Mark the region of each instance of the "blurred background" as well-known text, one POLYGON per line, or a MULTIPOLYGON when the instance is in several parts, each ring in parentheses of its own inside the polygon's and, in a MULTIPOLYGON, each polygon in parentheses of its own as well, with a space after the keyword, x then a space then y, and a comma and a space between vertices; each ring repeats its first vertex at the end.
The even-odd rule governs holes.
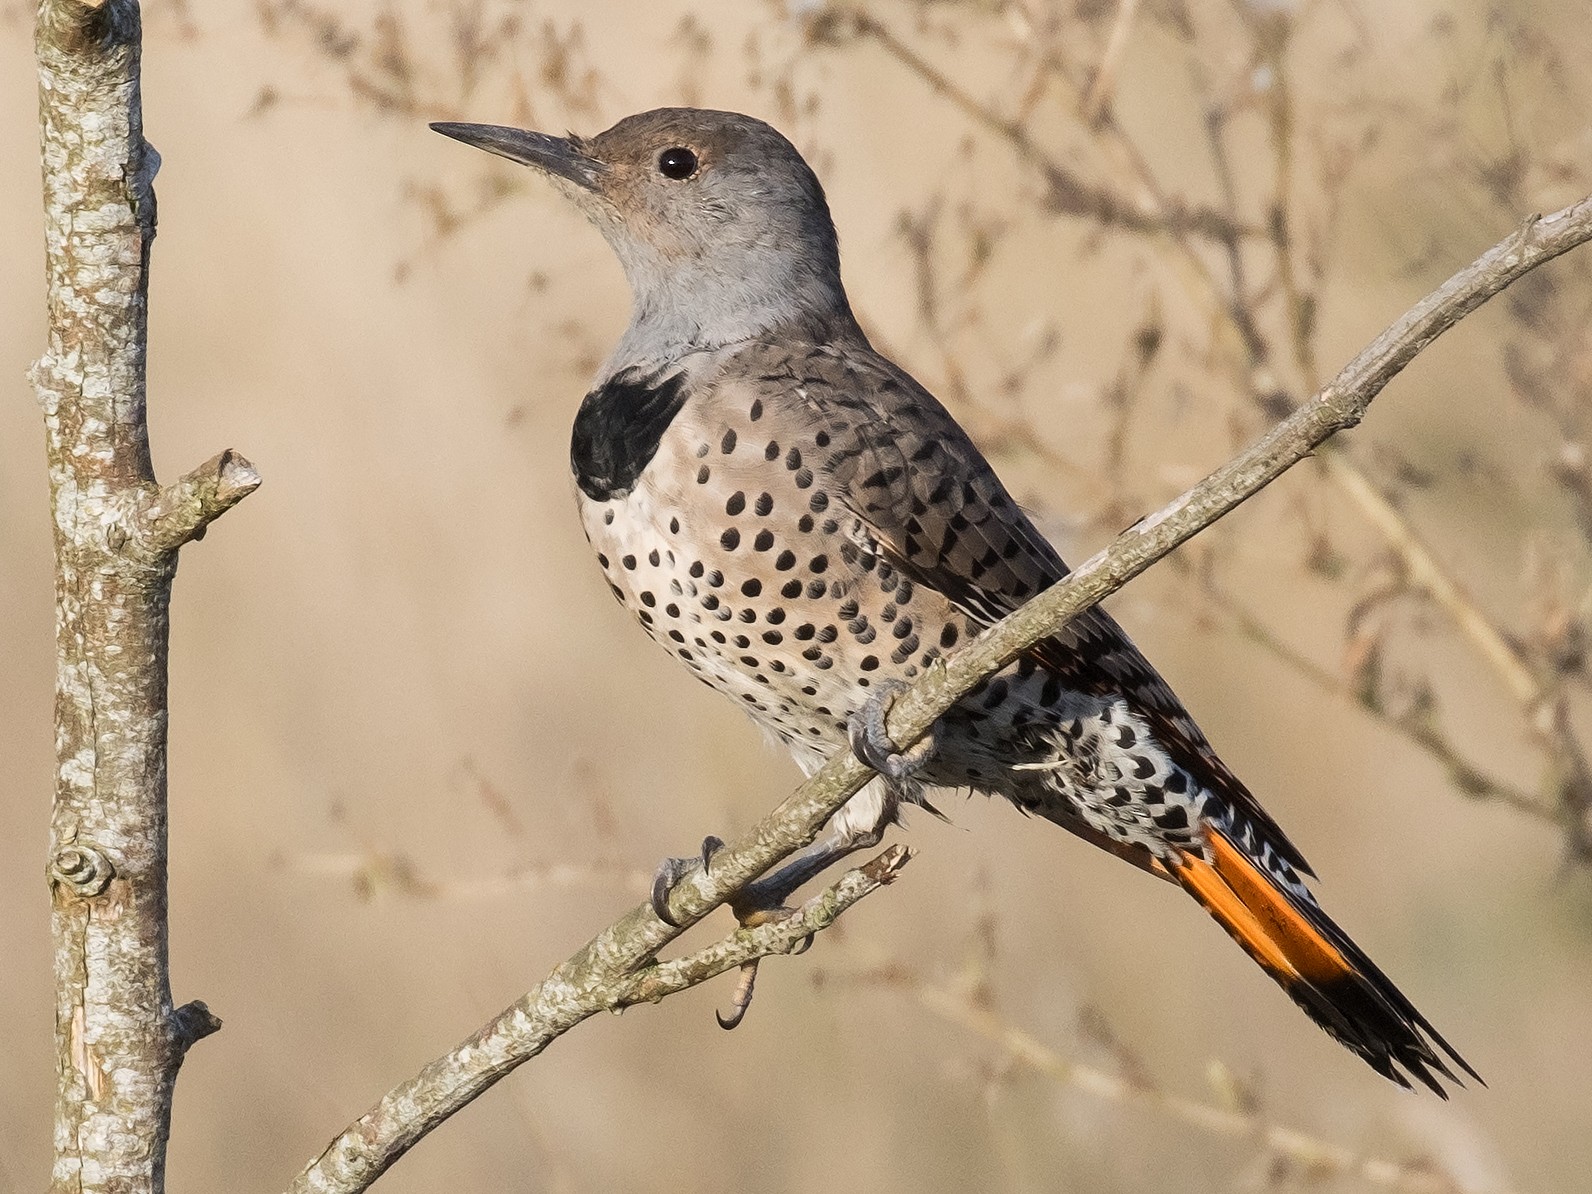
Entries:
MULTIPOLYGON (((610 250, 542 181, 427 132, 427 119, 464 119, 594 133, 630 112, 679 102, 744 110, 776 122, 819 167, 839 226, 851 296, 871 336, 948 402, 1068 557, 1082 559, 1250 441, 1424 293, 1520 223, 1592 191, 1592 22, 1583 3, 1105 0, 825 3, 406 0, 367 5, 150 3, 143 78, 147 132, 164 157, 152 291, 150 402, 156 466, 167 480, 228 445, 257 463, 265 486, 184 553, 174 612, 171 749, 173 973, 177 999, 204 998, 227 1023, 183 1067, 170 1162, 173 1189, 278 1190, 349 1118, 502 1007, 639 898, 658 858, 746 828, 798 780, 737 711, 670 663, 609 599, 572 512, 567 429, 588 379, 626 322, 628 295, 610 250)), ((771 960, 746 1023, 732 1035, 712 1024, 733 979, 579 1028, 429 1139, 382 1182, 391 1191, 1368 1189, 1577 1190, 1592 1165, 1592 847, 1588 840, 1586 624, 1592 568, 1592 249, 1530 276, 1420 357, 1351 435, 1113 598, 1111 606, 1319 871, 1325 904, 1490 1082, 1443 1102, 1393 1088, 1316 1030, 1185 896, 1008 807, 948 797, 949 825, 916 815, 902 836, 922 852, 894 889, 865 901, 800 960, 771 960), (1257 1134, 1268 1123, 1306 1142, 1282 1154, 1257 1134)), ((52 582, 42 436, 25 369, 44 341, 31 11, 0 9, 0 754, 0 1191, 37 1188, 48 1167, 53 1057, 44 855, 51 782, 52 582)))

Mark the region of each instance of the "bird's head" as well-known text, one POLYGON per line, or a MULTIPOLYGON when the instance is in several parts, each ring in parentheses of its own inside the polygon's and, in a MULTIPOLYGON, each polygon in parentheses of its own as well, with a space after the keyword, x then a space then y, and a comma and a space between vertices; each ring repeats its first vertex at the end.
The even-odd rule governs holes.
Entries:
POLYGON ((669 107, 628 117, 596 137, 557 136, 492 125, 437 123, 430 127, 452 138, 533 167, 550 177, 598 226, 619 256, 635 296, 632 326, 621 349, 635 359, 735 342, 780 328, 838 332, 855 328, 840 281, 837 239, 822 188, 810 167, 786 138, 765 122, 736 113, 669 107))

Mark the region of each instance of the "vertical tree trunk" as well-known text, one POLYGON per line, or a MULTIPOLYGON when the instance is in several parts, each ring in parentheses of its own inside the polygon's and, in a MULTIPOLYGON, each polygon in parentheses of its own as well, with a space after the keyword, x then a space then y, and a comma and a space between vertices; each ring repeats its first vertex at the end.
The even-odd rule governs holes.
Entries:
POLYGON ((139 84, 140 20, 135 0, 41 0, 37 25, 46 234, 48 344, 31 375, 45 415, 55 543, 58 665, 55 704, 57 770, 48 871, 53 900, 58 1078, 53 1191, 160 1190, 174 1081, 187 1047, 220 1025, 200 1002, 173 1009, 168 980, 166 775, 168 612, 179 547, 260 483, 249 463, 228 450, 164 490, 153 479, 145 416, 147 272, 155 225, 154 179, 159 157, 143 139, 139 84))

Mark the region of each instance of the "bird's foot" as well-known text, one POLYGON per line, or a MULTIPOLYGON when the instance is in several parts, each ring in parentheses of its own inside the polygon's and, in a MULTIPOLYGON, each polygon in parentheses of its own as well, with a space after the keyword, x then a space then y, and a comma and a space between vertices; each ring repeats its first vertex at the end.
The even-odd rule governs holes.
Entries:
MULTIPOLYGON (((733 1030, 743 1021, 753 997, 760 959, 753 959, 741 964, 739 978, 732 999, 731 1011, 726 1015, 715 1010, 715 1017, 720 1027, 726 1030, 733 1030)), ((743 927, 753 927, 791 915, 794 910, 783 905, 769 907, 752 905, 738 900, 731 903, 732 910, 743 927)), ((813 943, 813 934, 809 933, 790 953, 795 956, 805 953, 813 943)))
POLYGON ((936 731, 933 727, 905 752, 899 751, 889 736, 886 724, 889 711, 900 694, 909 687, 900 680, 888 679, 879 682, 861 709, 852 715, 848 723, 848 735, 852 751, 859 760, 893 782, 899 783, 910 779, 935 758, 937 751, 936 731))
POLYGON ((675 884, 695 867, 699 867, 704 873, 709 870, 712 857, 725 844, 718 837, 710 835, 703 840, 700 853, 697 857, 685 858, 668 857, 663 860, 656 870, 651 889, 650 902, 655 915, 666 924, 675 928, 681 927, 670 911, 668 905, 670 895, 675 884))

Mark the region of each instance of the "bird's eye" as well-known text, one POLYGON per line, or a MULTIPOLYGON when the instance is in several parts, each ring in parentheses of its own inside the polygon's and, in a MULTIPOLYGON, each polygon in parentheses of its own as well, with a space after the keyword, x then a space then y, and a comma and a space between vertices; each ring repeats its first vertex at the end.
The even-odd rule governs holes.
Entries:
POLYGON ((658 159, 658 169, 667 178, 681 180, 691 177, 698 169, 698 159, 695 153, 687 148, 678 146, 663 150, 658 159))

